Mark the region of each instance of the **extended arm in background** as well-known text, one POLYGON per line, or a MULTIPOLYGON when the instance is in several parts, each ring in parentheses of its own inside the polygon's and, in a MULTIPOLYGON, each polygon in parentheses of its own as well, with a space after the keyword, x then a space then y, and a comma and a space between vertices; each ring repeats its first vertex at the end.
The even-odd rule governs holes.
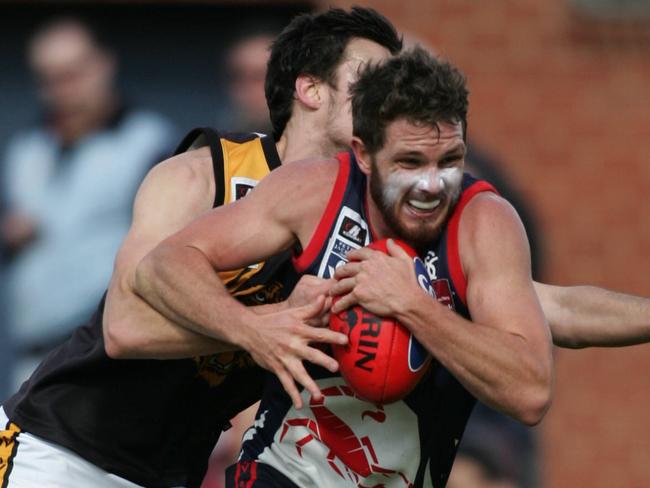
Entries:
POLYGON ((650 299, 616 292, 592 286, 574 286, 566 287, 535 283, 535 288, 550 326, 554 343, 559 346, 569 348, 581 348, 593 346, 607 347, 626 346, 650 342, 650 299))
POLYGON ((310 235, 324 208, 336 175, 335 161, 324 164, 296 163, 277 169, 268 176, 245 198, 227 206, 214 209, 160 244, 140 262, 136 274, 136 291, 155 308, 169 318, 194 331, 209 330, 212 337, 234 344, 250 352, 256 362, 277 375, 297 407, 303 405, 293 379, 307 388, 317 399, 321 392, 303 367, 302 360, 307 360, 334 371, 338 366, 335 360, 309 344, 313 342, 344 344, 348 339, 345 335, 307 325, 308 319, 323 312, 324 296, 315 304, 261 316, 253 313, 230 296, 215 271, 235 269, 261 261, 292 246, 300 236, 310 235), (304 205, 287 204, 285 188, 292 188, 292 201, 302 201, 304 205))

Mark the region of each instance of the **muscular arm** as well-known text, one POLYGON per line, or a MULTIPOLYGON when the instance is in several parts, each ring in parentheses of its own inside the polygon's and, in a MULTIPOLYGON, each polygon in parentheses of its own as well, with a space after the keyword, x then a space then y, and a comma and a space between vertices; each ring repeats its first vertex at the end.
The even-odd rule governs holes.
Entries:
MULTIPOLYGON (((160 164, 150 171, 140 188, 135 200, 132 226, 117 255, 107 297, 103 318, 105 346, 108 355, 113 358, 150 359, 171 359, 204 355, 241 348, 223 341, 209 329, 196 326, 192 331, 179 316, 176 322, 161 314, 135 293, 135 269, 142 258, 158 244, 199 216, 212 208, 215 192, 211 157, 206 148, 182 154, 160 164)), ((322 293, 323 283, 302 280, 296 289, 300 297, 295 301, 305 304, 318 293, 322 293)), ((248 308, 246 312, 261 315, 285 309, 287 305, 283 303, 248 308)))
POLYGON ((265 259, 290 247, 299 236, 310 235, 323 209, 336 173, 330 164, 310 166, 293 163, 294 168, 282 167, 267 177, 245 198, 230 205, 212 210, 160 244, 141 261, 137 268, 135 286, 138 293, 162 314, 187 328, 236 345, 249 351, 257 363, 276 373, 297 406, 302 403, 294 382, 294 377, 317 397, 321 393, 302 365, 304 359, 334 370, 338 363, 318 349, 308 346, 309 342, 327 342, 344 343, 347 339, 344 335, 306 325, 306 320, 319 312, 322 303, 298 309, 287 309, 261 317, 240 304, 227 293, 216 272, 242 267, 265 259), (305 201, 305 205, 287 205, 285 188, 292 188, 291 201, 305 201))
POLYGON ((105 346, 108 355, 115 358, 152 358, 163 359, 187 357, 212 353, 234 348, 232 346, 180 326, 160 314, 134 292, 135 272, 136 266, 143 256, 168 236, 179 230, 197 216, 211 208, 214 193, 213 180, 201 170, 203 164, 211 167, 209 154, 203 149, 175 157, 153 168, 145 179, 136 196, 132 226, 117 255, 107 297, 103 319, 105 346))
MULTIPOLYGON (((455 330, 451 321, 443 321, 443 330, 450 334, 444 348, 438 342, 436 354, 445 354, 452 370, 458 373, 458 377, 479 399, 525 423, 532 424, 539 422, 550 405, 553 379, 552 347, 548 328, 532 284, 529 246, 521 223, 516 213, 506 201, 492 194, 480 194, 467 205, 460 222, 459 236, 461 259, 467 280, 467 303, 473 322, 461 321, 465 325, 455 330)), ((446 309, 445 315, 452 316, 446 309)))
MULTIPOLYGON (((344 268, 351 269, 357 283, 353 290, 357 302, 378 314, 395 316, 410 329, 422 344, 478 399, 527 424, 535 424, 540 420, 550 404, 553 371, 550 335, 531 282, 529 252, 523 228, 514 210, 503 200, 493 195, 482 194, 476 197, 468 204, 461 219, 459 240, 462 265, 467 278, 467 303, 473 319, 469 321, 435 301, 421 290, 414 279, 412 262, 406 253, 395 245, 391 246, 391 257, 372 251, 370 260, 377 261, 372 267, 351 263, 337 270, 336 278, 343 278, 349 274, 344 268)), ((350 288, 342 280, 332 291, 339 292, 350 288)), ((368 251, 363 249, 358 255, 350 254, 350 259, 356 259, 368 251)))
POLYGON ((562 347, 579 348, 594 346, 609 347, 633 345, 650 342, 650 299, 615 292, 592 286, 578 286, 564 287, 535 283, 535 288, 548 321, 555 344, 562 347))

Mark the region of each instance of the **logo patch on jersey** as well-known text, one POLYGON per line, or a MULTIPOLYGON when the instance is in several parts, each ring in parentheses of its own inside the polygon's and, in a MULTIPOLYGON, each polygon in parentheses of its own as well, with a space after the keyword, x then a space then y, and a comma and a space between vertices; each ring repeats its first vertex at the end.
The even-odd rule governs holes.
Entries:
POLYGON ((231 177, 231 202, 242 199, 257 185, 258 181, 254 179, 243 177, 231 177))
POLYGON ((369 243, 369 231, 368 226, 359 213, 348 207, 344 206, 341 210, 335 225, 333 234, 328 243, 325 254, 319 269, 318 276, 327 279, 333 277, 336 268, 347 263, 347 255, 350 250, 362 247, 369 243))
POLYGON ((249 185, 243 184, 237 184, 235 187, 235 200, 238 200, 244 198, 254 187, 249 185))
POLYGON ((319 272, 319 276, 328 279, 334 276, 335 269, 347 262, 347 253, 354 248, 354 247, 338 239, 334 238, 330 249, 326 255, 327 259, 322 262, 319 272))
POLYGON ((366 240, 367 233, 366 229, 362 228, 360 224, 348 217, 344 217, 343 221, 339 230, 339 235, 348 239, 360 246, 363 246, 366 240))
POLYGON ((433 251, 429 250, 426 255, 424 261, 424 265, 429 276, 430 280, 435 280, 437 277, 436 263, 439 259, 433 251))
POLYGON ((424 288, 427 293, 438 300, 438 302, 446 306, 452 310, 455 310, 452 290, 448 279, 444 278, 438 279, 436 265, 439 259, 433 251, 429 250, 426 255, 424 260, 423 267, 430 280, 428 287, 425 287, 417 271, 419 284, 424 288))
POLYGON ((198 370, 198 375, 204 379, 210 387, 215 387, 221 384, 231 372, 237 369, 241 369, 257 367, 256 364, 247 352, 241 351, 236 351, 232 352, 227 352, 206 356, 193 357, 198 370))
POLYGON ((415 271, 418 283, 423 290, 430 296, 435 299, 436 295, 434 288, 432 286, 429 274, 427 272, 425 265, 419 257, 413 257, 415 271))
MULTIPOLYGON (((428 352, 411 333, 409 341, 408 366, 411 372, 415 372, 422 368, 428 357, 428 352)), ((416 257, 413 259, 416 276, 418 283, 425 292, 434 299, 437 297, 428 275, 425 265, 420 258, 416 257)))
POLYGON ((443 278, 432 281, 432 286, 436 297, 438 302, 446 306, 452 310, 455 310, 453 295, 449 281, 443 278))

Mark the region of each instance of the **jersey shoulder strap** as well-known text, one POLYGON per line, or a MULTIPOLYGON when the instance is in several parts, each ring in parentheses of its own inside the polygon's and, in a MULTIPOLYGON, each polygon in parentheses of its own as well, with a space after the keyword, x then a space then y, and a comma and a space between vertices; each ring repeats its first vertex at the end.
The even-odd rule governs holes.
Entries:
POLYGON ((208 127, 194 129, 188 133, 178 146, 174 154, 179 154, 186 151, 208 146, 212 157, 215 186, 215 198, 213 206, 219 206, 234 201, 243 197, 268 173, 279 166, 281 162, 272 138, 264 134, 252 132, 248 133, 224 133, 208 127))

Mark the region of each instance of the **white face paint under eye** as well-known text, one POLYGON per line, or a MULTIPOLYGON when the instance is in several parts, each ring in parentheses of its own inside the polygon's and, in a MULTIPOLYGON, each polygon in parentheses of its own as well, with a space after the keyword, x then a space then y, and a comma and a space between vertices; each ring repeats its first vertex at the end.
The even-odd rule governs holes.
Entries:
POLYGON ((417 171, 396 171, 387 176, 384 183, 384 197, 387 202, 395 203, 403 195, 407 192, 413 190, 434 195, 441 193, 459 184, 462 177, 462 171, 458 171, 459 175, 453 172, 454 168, 440 170, 432 169, 417 171))
MULTIPOLYGON (((383 194, 384 202, 391 205, 395 205, 404 194, 413 188, 417 188, 421 190, 426 191, 422 188, 417 187, 427 185, 426 181, 422 174, 414 172, 408 172, 396 171, 388 175, 384 182, 383 194)), ((423 173, 428 173, 425 170, 423 173)))
POLYGON ((439 170, 438 178, 440 179, 440 184, 443 190, 453 191, 460 187, 462 181, 463 173, 462 169, 457 167, 451 168, 446 168, 439 170))
POLYGON ((391 207, 398 204, 401 198, 411 192, 415 192, 416 197, 408 200, 410 204, 422 210, 433 210, 444 196, 453 198, 457 193, 461 184, 463 173, 461 168, 445 168, 440 170, 434 168, 418 171, 397 171, 390 174, 385 178, 383 189, 383 202, 391 207), (435 196, 435 200, 430 199, 435 196))

